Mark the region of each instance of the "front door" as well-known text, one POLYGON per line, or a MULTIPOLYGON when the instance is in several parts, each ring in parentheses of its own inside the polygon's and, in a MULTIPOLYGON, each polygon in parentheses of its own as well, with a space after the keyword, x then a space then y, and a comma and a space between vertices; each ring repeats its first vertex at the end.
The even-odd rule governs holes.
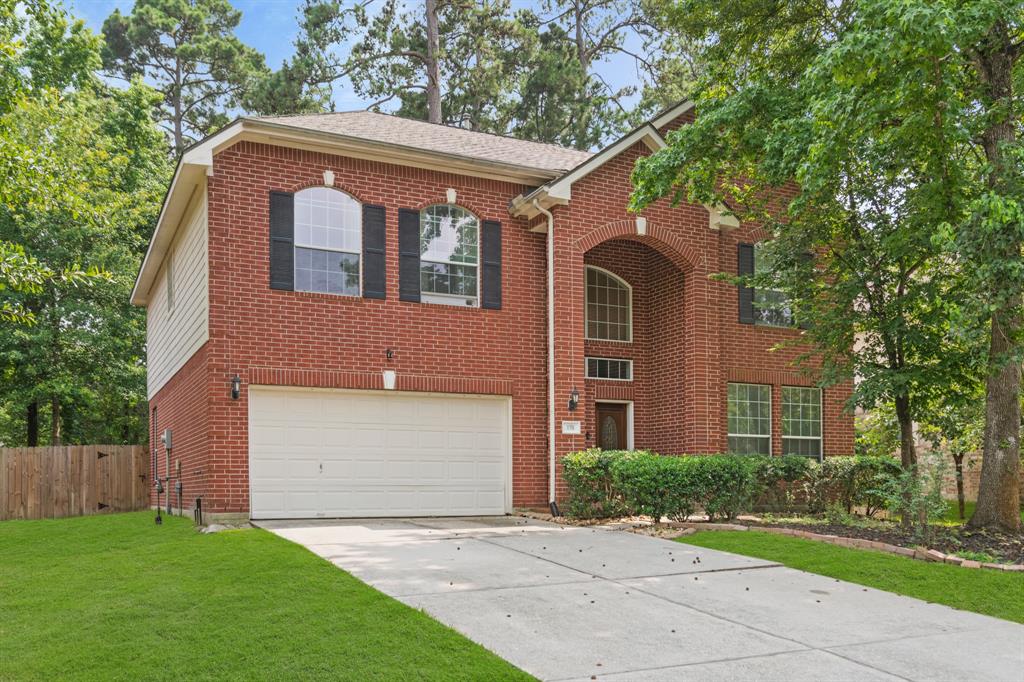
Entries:
POLYGON ((596 403, 597 444, 599 448, 607 450, 623 450, 627 448, 627 405, 619 403, 596 403))

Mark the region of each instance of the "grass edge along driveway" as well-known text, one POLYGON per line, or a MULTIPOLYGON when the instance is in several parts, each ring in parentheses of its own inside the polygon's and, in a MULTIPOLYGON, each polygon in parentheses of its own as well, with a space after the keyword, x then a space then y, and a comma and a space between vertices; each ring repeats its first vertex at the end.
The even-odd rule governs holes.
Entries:
POLYGON ((895 555, 833 545, 800 538, 752 531, 706 531, 679 538, 678 542, 774 561, 789 567, 927 601, 1024 624, 1024 575, 983 569, 966 569, 957 566, 921 561, 895 555))
POLYGON ((324 679, 383 680, 532 679, 520 670, 423 613, 399 603, 297 545, 257 528, 200 535, 186 519, 170 517, 157 527, 150 512, 39 521, 4 521, 0 528, 0 679, 324 679))

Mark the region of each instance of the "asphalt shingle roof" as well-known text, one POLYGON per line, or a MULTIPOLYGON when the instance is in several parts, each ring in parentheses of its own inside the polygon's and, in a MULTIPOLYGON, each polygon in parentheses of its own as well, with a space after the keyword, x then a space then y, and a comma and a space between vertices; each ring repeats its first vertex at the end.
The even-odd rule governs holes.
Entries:
POLYGON ((474 131, 368 111, 352 111, 320 114, 258 117, 257 120, 279 125, 340 135, 440 153, 457 155, 489 162, 496 162, 557 173, 572 169, 592 156, 590 152, 474 131))

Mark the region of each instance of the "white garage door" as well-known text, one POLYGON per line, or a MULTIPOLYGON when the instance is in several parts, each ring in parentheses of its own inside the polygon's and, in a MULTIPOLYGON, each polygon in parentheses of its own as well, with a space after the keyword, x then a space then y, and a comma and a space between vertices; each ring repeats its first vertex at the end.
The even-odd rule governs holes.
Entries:
POLYGON ((402 393, 251 387, 249 393, 249 419, 251 516, 256 519, 285 518, 467 515, 504 514, 509 502, 509 398, 402 393))

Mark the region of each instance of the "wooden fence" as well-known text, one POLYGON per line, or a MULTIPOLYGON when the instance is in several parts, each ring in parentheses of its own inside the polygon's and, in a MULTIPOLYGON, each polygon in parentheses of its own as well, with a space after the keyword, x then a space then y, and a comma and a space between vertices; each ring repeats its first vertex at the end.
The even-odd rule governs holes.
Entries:
POLYGON ((0 520, 53 518, 145 509, 149 506, 150 480, 150 464, 146 445, 84 445, 73 446, 25 448, 0 448, 0 520))

